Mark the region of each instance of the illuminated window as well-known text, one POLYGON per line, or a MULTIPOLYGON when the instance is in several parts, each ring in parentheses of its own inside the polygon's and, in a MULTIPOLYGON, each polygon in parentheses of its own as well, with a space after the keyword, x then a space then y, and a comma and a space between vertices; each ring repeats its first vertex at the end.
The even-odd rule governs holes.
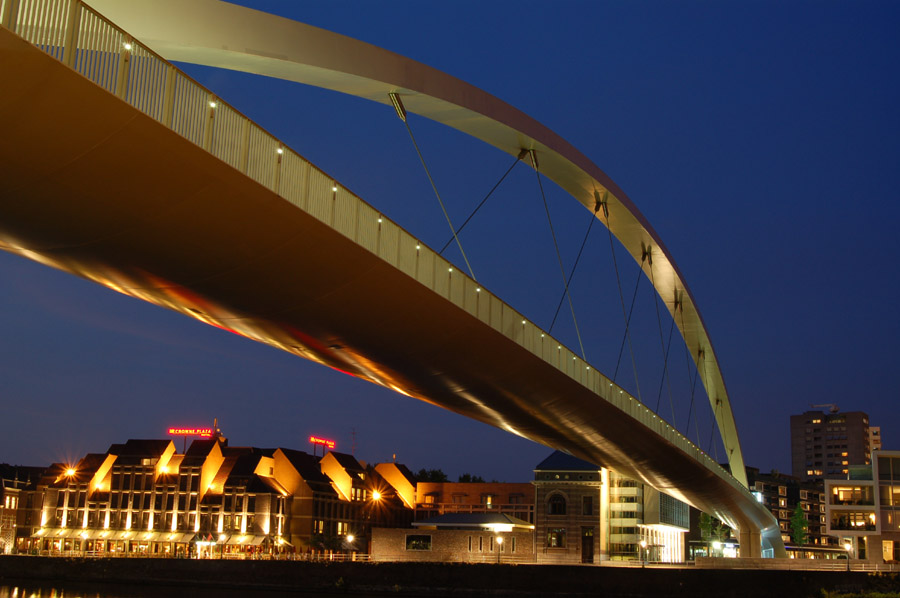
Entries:
POLYGON ((552 548, 566 548, 566 528, 552 528, 548 530, 547 547, 552 548))

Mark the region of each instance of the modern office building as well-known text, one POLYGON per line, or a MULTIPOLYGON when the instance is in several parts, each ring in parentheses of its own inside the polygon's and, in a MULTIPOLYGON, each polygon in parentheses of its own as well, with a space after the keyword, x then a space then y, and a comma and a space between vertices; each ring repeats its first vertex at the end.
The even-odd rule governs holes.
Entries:
POLYGON ((835 537, 841 546, 846 546, 850 557, 874 562, 900 562, 900 451, 878 451, 873 454, 872 463, 867 465, 850 466, 844 480, 825 480, 827 533, 835 537))
POLYGON ((869 415, 863 412, 839 412, 836 406, 832 406, 828 414, 821 411, 808 411, 799 415, 792 415, 790 421, 792 462, 792 475, 802 481, 809 481, 843 477, 847 475, 850 464, 867 464, 871 462, 869 415))

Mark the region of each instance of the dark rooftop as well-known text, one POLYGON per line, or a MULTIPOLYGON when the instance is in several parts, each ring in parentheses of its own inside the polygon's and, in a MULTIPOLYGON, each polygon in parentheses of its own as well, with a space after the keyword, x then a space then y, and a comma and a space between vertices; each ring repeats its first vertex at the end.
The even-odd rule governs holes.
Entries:
POLYGON ((600 467, 566 453, 557 450, 535 467, 535 471, 544 471, 548 470, 557 471, 598 471, 600 467))

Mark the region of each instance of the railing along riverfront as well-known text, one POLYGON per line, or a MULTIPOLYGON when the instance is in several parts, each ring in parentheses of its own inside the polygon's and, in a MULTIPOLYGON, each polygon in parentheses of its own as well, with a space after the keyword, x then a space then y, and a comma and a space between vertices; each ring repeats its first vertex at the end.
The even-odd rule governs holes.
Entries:
POLYGON ((79 0, 0 0, 0 24, 59 60, 116 96, 225 162, 299 208, 328 225, 553 366, 670 442, 738 489, 747 491, 732 475, 676 429, 558 341, 388 218, 204 87, 79 0))

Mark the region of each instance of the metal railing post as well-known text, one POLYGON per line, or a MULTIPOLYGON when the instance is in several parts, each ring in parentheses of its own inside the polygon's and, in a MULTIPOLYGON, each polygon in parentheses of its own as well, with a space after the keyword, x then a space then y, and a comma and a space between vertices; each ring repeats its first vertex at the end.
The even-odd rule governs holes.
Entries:
POLYGON ((241 123, 241 132, 240 163, 240 171, 249 176, 249 157, 250 135, 251 124, 249 119, 244 118, 241 123))
POLYGON ((115 95, 124 100, 128 90, 127 87, 131 54, 130 46, 132 42, 131 38, 126 38, 125 43, 129 45, 118 48, 118 65, 116 77, 116 88, 115 95))
POLYGON ((174 108, 175 82, 177 74, 176 69, 173 65, 169 64, 166 71, 166 81, 165 85, 162 115, 162 124, 171 129, 173 120, 174 108))
POLYGON ((282 163, 284 155, 284 148, 283 144, 279 144, 277 150, 277 158, 274 165, 274 170, 271 189, 276 193, 280 195, 281 193, 281 175, 282 163))
POLYGON ((19 0, 7 0, 3 8, 2 14, 0 14, 0 24, 14 32, 18 13, 19 4, 19 0))
POLYGON ((74 68, 77 49, 78 36, 80 25, 80 20, 82 9, 82 4, 81 0, 71 0, 66 21, 66 29, 64 41, 64 46, 63 63, 72 68, 74 68))
POLYGON ((211 146, 214 124, 215 111, 217 104, 215 96, 210 92, 208 95, 208 117, 205 121, 204 126, 202 149, 210 152, 211 146))

